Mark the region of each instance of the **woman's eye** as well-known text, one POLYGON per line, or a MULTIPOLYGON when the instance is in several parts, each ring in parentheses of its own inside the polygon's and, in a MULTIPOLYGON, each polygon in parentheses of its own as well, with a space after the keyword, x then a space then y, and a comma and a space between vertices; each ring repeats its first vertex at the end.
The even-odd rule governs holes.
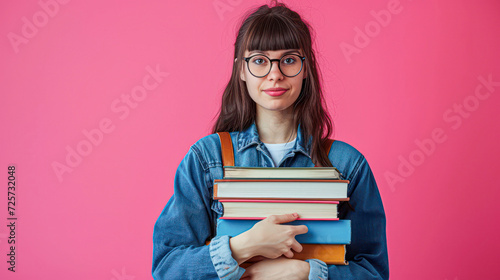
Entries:
POLYGON ((292 57, 288 57, 284 59, 284 63, 287 64, 292 64, 296 62, 296 59, 292 57))
POLYGON ((254 63, 258 65, 264 64, 265 63, 265 59, 261 58, 255 58, 251 61, 254 63))

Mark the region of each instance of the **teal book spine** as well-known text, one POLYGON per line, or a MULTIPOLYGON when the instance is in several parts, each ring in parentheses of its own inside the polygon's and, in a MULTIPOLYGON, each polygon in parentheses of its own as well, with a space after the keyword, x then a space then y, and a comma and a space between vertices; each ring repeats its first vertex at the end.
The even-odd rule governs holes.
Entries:
MULTIPOLYGON (((306 225, 308 228, 308 233, 297 235, 295 237, 299 243, 310 244, 350 244, 351 240, 351 220, 345 220, 332 221, 324 220, 297 220, 292 222, 282 224, 285 225, 306 225)), ((254 224, 262 220, 238 220, 236 219, 232 220, 218 219, 217 224, 217 236, 228 235, 233 237, 242 233, 252 228, 254 224)))

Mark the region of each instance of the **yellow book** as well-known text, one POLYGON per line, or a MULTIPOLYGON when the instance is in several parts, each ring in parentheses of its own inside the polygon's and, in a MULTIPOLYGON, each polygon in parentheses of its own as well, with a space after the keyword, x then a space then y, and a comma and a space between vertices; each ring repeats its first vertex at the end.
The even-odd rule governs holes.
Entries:
POLYGON ((345 259, 346 248, 344 247, 347 245, 337 244, 301 244, 303 248, 302 252, 298 253, 294 252, 294 259, 306 260, 307 259, 319 259, 323 261, 327 264, 343 265, 347 265, 349 263, 345 259))
MULTIPOLYGON (((342 244, 301 244, 303 249, 300 253, 294 252, 293 260, 294 259, 304 260, 309 259, 317 259, 321 260, 327 264, 342 265, 348 265, 348 263, 345 259, 346 247, 342 244)), ((245 262, 240 265, 241 267, 245 268, 260 260, 266 259, 260 256, 257 256, 245 262)), ((211 241, 206 241, 207 246, 211 241)))
MULTIPOLYGON (((303 249, 300 253, 294 252, 292 259, 306 260, 307 259, 317 259, 321 260, 327 264, 340 265, 348 265, 348 263, 345 259, 346 248, 344 247, 347 245, 339 244, 301 244, 303 249)), ((260 260, 266 259, 260 256, 257 256, 245 262, 240 265, 241 267, 245 268, 260 260)))

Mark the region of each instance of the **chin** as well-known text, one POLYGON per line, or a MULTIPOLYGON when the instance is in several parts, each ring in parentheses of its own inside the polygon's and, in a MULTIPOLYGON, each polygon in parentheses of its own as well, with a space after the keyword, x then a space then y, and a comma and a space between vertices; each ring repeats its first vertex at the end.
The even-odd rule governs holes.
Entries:
POLYGON ((274 107, 261 107, 265 110, 278 112, 280 111, 284 111, 291 108, 289 107, 291 106, 276 106, 274 107))

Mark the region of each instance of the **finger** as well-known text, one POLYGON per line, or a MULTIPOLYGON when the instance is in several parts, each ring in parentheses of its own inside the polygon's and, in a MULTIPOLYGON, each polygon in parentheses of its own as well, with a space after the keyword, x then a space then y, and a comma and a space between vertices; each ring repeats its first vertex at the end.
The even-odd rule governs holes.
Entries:
POLYGON ((300 253, 303 249, 303 247, 299 242, 295 241, 294 242, 291 247, 292 250, 298 253, 300 253))
POLYGON ((288 258, 292 258, 294 255, 294 253, 290 250, 289 250, 283 254, 284 256, 288 258))
POLYGON ((304 234, 308 232, 308 230, 307 226, 303 225, 299 225, 295 226, 290 226, 293 227, 293 231, 295 235, 302 234, 304 234))
POLYGON ((267 219, 272 222, 277 224, 284 223, 292 222, 298 218, 298 214, 296 213, 289 213, 291 214, 273 215, 269 216, 267 219))

